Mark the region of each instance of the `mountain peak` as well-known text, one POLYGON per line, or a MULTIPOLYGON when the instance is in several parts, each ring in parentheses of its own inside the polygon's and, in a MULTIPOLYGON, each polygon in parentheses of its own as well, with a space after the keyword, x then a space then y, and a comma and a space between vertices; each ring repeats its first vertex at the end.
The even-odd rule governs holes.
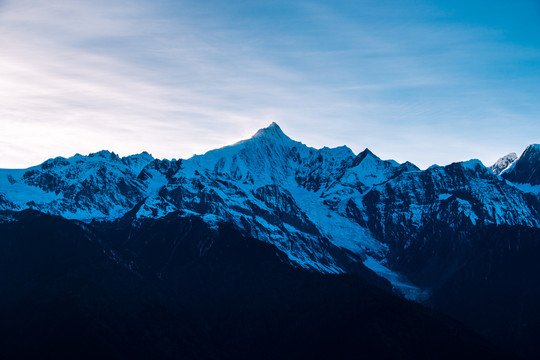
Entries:
POLYGON ((538 171, 540 167, 540 144, 530 144, 525 150, 518 159, 511 164, 501 175, 507 180, 517 183, 527 183, 533 185, 540 185, 540 171, 538 171))
POLYGON ((471 160, 464 161, 457 163, 459 164, 464 168, 471 170, 475 170, 480 167, 481 168, 485 167, 484 166, 482 162, 478 159, 469 159, 471 160))
POLYGON ((276 122, 272 122, 268 127, 258 130, 252 137, 253 138, 263 137, 280 138, 289 138, 283 132, 279 126, 276 122))
POLYGON ((372 152, 367 147, 366 149, 359 153, 356 157, 354 161, 354 166, 356 166, 362 162, 367 156, 371 156, 378 160, 381 160, 372 152))
POLYGON ((134 154, 120 158, 124 161, 143 160, 151 161, 154 160, 154 157, 146 151, 144 151, 138 154, 134 154))
POLYGON ((532 144, 528 146, 522 155, 529 155, 533 153, 539 153, 540 151, 540 144, 532 144))
POLYGON ((120 160, 120 157, 116 154, 107 150, 103 150, 93 153, 91 153, 87 156, 90 158, 102 158, 108 160, 120 160))
POLYGON ((501 175, 510 165, 516 161, 518 157, 516 153, 513 152, 500 158, 489 168, 494 172, 495 175, 501 175))

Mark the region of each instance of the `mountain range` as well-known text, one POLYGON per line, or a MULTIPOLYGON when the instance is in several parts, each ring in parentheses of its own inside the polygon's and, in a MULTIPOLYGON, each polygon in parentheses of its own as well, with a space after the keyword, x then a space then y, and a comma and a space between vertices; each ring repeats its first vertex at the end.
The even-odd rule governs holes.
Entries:
MULTIPOLYGON (((448 335, 442 347, 480 351, 499 353, 471 334, 465 341, 454 333, 457 326, 444 316, 452 316, 507 351, 532 359, 539 355, 535 345, 540 339, 540 262, 540 145, 529 145, 521 155, 508 154, 488 168, 475 159, 421 170, 413 164, 380 159, 368 149, 356 154, 347 147, 314 149, 289 138, 275 122, 249 139, 184 160, 159 160, 146 153, 123 157, 107 151, 67 158, 58 157, 27 169, 0 169, 0 217, 5 273, 19 266, 13 259, 38 265, 43 259, 29 249, 47 247, 38 233, 26 234, 35 223, 53 234, 46 239, 56 246, 67 241, 70 249, 57 250, 80 261, 65 265, 63 272, 83 263, 87 269, 101 263, 98 274, 78 273, 74 276, 115 291, 109 295, 114 303, 127 298, 131 307, 139 311, 149 305, 143 300, 133 304, 130 297, 153 291, 160 296, 150 299, 162 315, 173 310, 170 335, 189 341, 182 349, 209 349, 202 357, 255 356, 253 345, 270 336, 257 327, 252 343, 247 343, 248 329, 232 326, 235 341, 245 340, 241 347, 233 347, 218 323, 232 324, 220 312, 229 312, 241 318, 246 306, 265 307, 266 312, 249 310, 243 322, 270 321, 272 329, 281 330, 268 309, 279 308, 277 294, 288 300, 288 311, 298 315, 297 330, 301 333, 320 303, 302 313, 298 295, 305 303, 311 296, 330 306, 346 309, 356 321, 368 323, 381 331, 367 331, 351 321, 336 323, 342 312, 320 313, 325 325, 349 329, 376 344, 369 354, 396 355, 379 350, 388 339, 406 356, 431 358, 434 352, 414 353, 390 328, 381 308, 374 319, 352 305, 376 301, 389 305, 393 312, 402 307, 399 317, 408 317, 402 331, 448 335), (406 322, 425 317, 426 328, 418 329, 406 322), (294 297, 292 284, 308 284, 294 297), (322 293, 318 287, 328 281, 328 290, 322 293), (238 286, 233 279, 244 279, 247 285, 238 286), (89 244, 67 240, 66 234, 89 244), (17 238, 27 239, 24 246, 15 242, 17 238), (219 304, 207 299, 215 295, 219 304), (213 284, 212 290, 200 284, 213 284)), ((32 289, 56 297, 22 268, 15 273, 32 289)), ((25 291, 6 277, 13 303, 23 303, 25 291)), ((178 344, 163 344, 164 354, 177 354, 178 344)), ((77 295, 94 299, 95 293, 84 287, 77 295)), ((125 336, 125 331, 106 324, 115 337, 125 336)), ((52 276, 50 280, 62 289, 68 285, 52 276)), ((297 342, 307 344, 314 334, 304 335, 297 342)), ((160 322, 156 319, 145 325, 157 327, 160 322)), ((433 345, 441 340, 434 335, 429 338, 433 345)), ((84 305, 91 310, 99 306, 94 303, 84 305)), ((355 348, 350 338, 346 349, 355 348)), ((314 329, 325 329, 317 322, 314 329)))

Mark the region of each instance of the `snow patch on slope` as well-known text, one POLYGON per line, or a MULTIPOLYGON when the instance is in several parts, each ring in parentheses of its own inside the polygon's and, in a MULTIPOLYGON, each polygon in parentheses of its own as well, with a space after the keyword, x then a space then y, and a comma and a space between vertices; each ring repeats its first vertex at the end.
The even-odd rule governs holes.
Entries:
POLYGON ((420 288, 411 283, 403 276, 387 268, 383 263, 383 261, 378 261, 373 258, 368 256, 363 264, 380 276, 388 280, 396 291, 406 298, 412 300, 419 302, 425 301, 429 296, 429 291, 420 288))
POLYGON ((498 159, 490 168, 493 172, 496 175, 500 175, 508 169, 518 158, 517 154, 515 153, 511 153, 507 155, 498 159))
POLYGON ((316 193, 306 190, 297 186, 292 193, 299 206, 306 214, 311 221, 318 227, 319 231, 329 239, 335 245, 349 250, 355 253, 363 253, 367 252, 381 257, 388 252, 388 247, 373 238, 367 229, 362 227, 352 220, 339 214, 338 212, 332 210, 323 203, 323 199, 316 193))
POLYGON ((0 193, 4 194, 6 199, 24 208, 28 203, 32 202, 36 204, 46 204, 62 198, 62 194, 57 194, 54 192, 47 192, 38 187, 34 186, 28 185, 22 181, 23 174, 28 170, 22 170, 0 169, 0 193))
POLYGON ((508 183, 515 187, 524 192, 533 194, 538 195, 540 195, 540 185, 533 185, 525 183, 521 184, 522 183, 513 183, 509 181, 508 182, 508 183))

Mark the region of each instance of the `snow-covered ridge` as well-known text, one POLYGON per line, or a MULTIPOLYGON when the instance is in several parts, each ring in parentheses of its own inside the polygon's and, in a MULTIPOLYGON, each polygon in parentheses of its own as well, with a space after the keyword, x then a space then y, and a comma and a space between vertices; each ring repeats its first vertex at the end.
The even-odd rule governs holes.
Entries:
POLYGON ((517 154, 515 153, 511 153, 507 155, 498 159, 490 168, 493 172, 496 175, 500 175, 510 167, 518 158, 517 154))
POLYGON ((104 151, 84 156, 50 159, 40 165, 21 170, 0 170, 0 210, 22 210, 28 208, 79 220, 107 219, 113 220, 132 212, 135 219, 158 217, 177 211, 187 214, 197 214, 214 224, 218 221, 230 221, 260 240, 273 243, 301 266, 325 272, 351 272, 355 262, 361 262, 387 278, 399 289, 414 297, 414 286, 398 274, 393 274, 387 261, 390 248, 383 238, 391 228, 402 232, 412 239, 416 229, 426 221, 470 222, 474 226, 482 224, 518 224, 533 226, 540 224, 539 210, 528 199, 527 194, 494 174, 479 161, 475 160, 420 171, 414 164, 382 160, 367 149, 357 155, 347 147, 314 149, 290 138, 273 122, 249 139, 184 160, 159 160, 146 153, 121 158, 112 152, 104 151))
POLYGON ((113 218, 121 216, 131 208, 143 196, 145 186, 137 178, 138 174, 154 159, 147 152, 122 158, 114 153, 106 151, 102 151, 84 156, 78 154, 69 158, 58 157, 46 161, 40 165, 20 170, 12 170, 0 169, 0 205, 0 209, 20 210, 31 208, 69 218, 88 220, 95 218, 113 218))
POLYGON ((512 182, 521 184, 540 185, 540 144, 533 144, 528 146, 520 156, 501 173, 502 177, 512 182))

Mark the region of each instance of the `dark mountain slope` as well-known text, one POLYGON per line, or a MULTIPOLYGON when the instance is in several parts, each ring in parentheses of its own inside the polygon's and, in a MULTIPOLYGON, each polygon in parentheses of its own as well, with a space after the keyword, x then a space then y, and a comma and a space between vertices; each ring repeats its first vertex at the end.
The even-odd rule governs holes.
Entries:
MULTIPOLYGON (((499 344, 528 358, 533 359, 539 358, 538 339, 540 328, 540 269, 538 263, 540 256, 540 229, 504 226, 489 226, 476 231, 469 239, 469 244, 466 258, 461 257, 460 265, 454 273, 433 290, 433 304, 436 308, 465 322, 482 334, 499 344)), ((447 240, 458 240, 454 237, 447 240)))
POLYGON ((0 357, 4 359, 49 358, 114 358, 118 359, 139 358, 165 358, 174 353, 187 359, 207 358, 203 336, 198 321, 183 310, 181 306, 162 296, 153 287, 114 261, 108 250, 100 245, 88 230, 84 230, 74 222, 32 211, 26 211, 15 215, 16 221, 0 224, 0 319, 0 357))
POLYGON ((356 276, 348 275, 325 275, 291 268, 284 263, 269 261, 258 261, 246 264, 235 259, 254 253, 251 246, 254 241, 238 236, 237 230, 230 228, 220 228, 220 237, 204 258, 200 259, 184 276, 182 289, 187 293, 196 292, 201 293, 202 304, 188 306, 212 323, 216 323, 215 332, 217 339, 224 334, 233 335, 232 339, 228 336, 216 344, 227 353, 234 354, 233 358, 363 358, 377 359, 410 358, 445 358, 495 356, 501 355, 490 351, 486 343, 470 334, 464 327, 445 317, 411 302, 405 301, 379 289, 356 276), (223 262, 222 258, 235 260, 223 262), (213 298, 216 302, 203 300, 213 298))
POLYGON ((163 244, 175 238, 177 257, 164 264, 150 256, 135 256, 127 238, 105 236, 103 224, 86 225, 33 212, 15 215, 16 221, 0 224, 1 282, 3 296, 1 300, 1 333, 3 357, 108 358, 316 358, 427 359, 436 358, 509 358, 498 350, 456 322, 414 303, 398 298, 355 275, 324 275, 296 268, 273 246, 247 237, 231 225, 221 225, 218 230, 210 229, 200 218, 170 219, 168 227, 162 224, 163 244), (117 240, 115 252, 108 250, 112 239, 117 240), (154 274, 157 264, 161 264, 160 273, 154 274))

